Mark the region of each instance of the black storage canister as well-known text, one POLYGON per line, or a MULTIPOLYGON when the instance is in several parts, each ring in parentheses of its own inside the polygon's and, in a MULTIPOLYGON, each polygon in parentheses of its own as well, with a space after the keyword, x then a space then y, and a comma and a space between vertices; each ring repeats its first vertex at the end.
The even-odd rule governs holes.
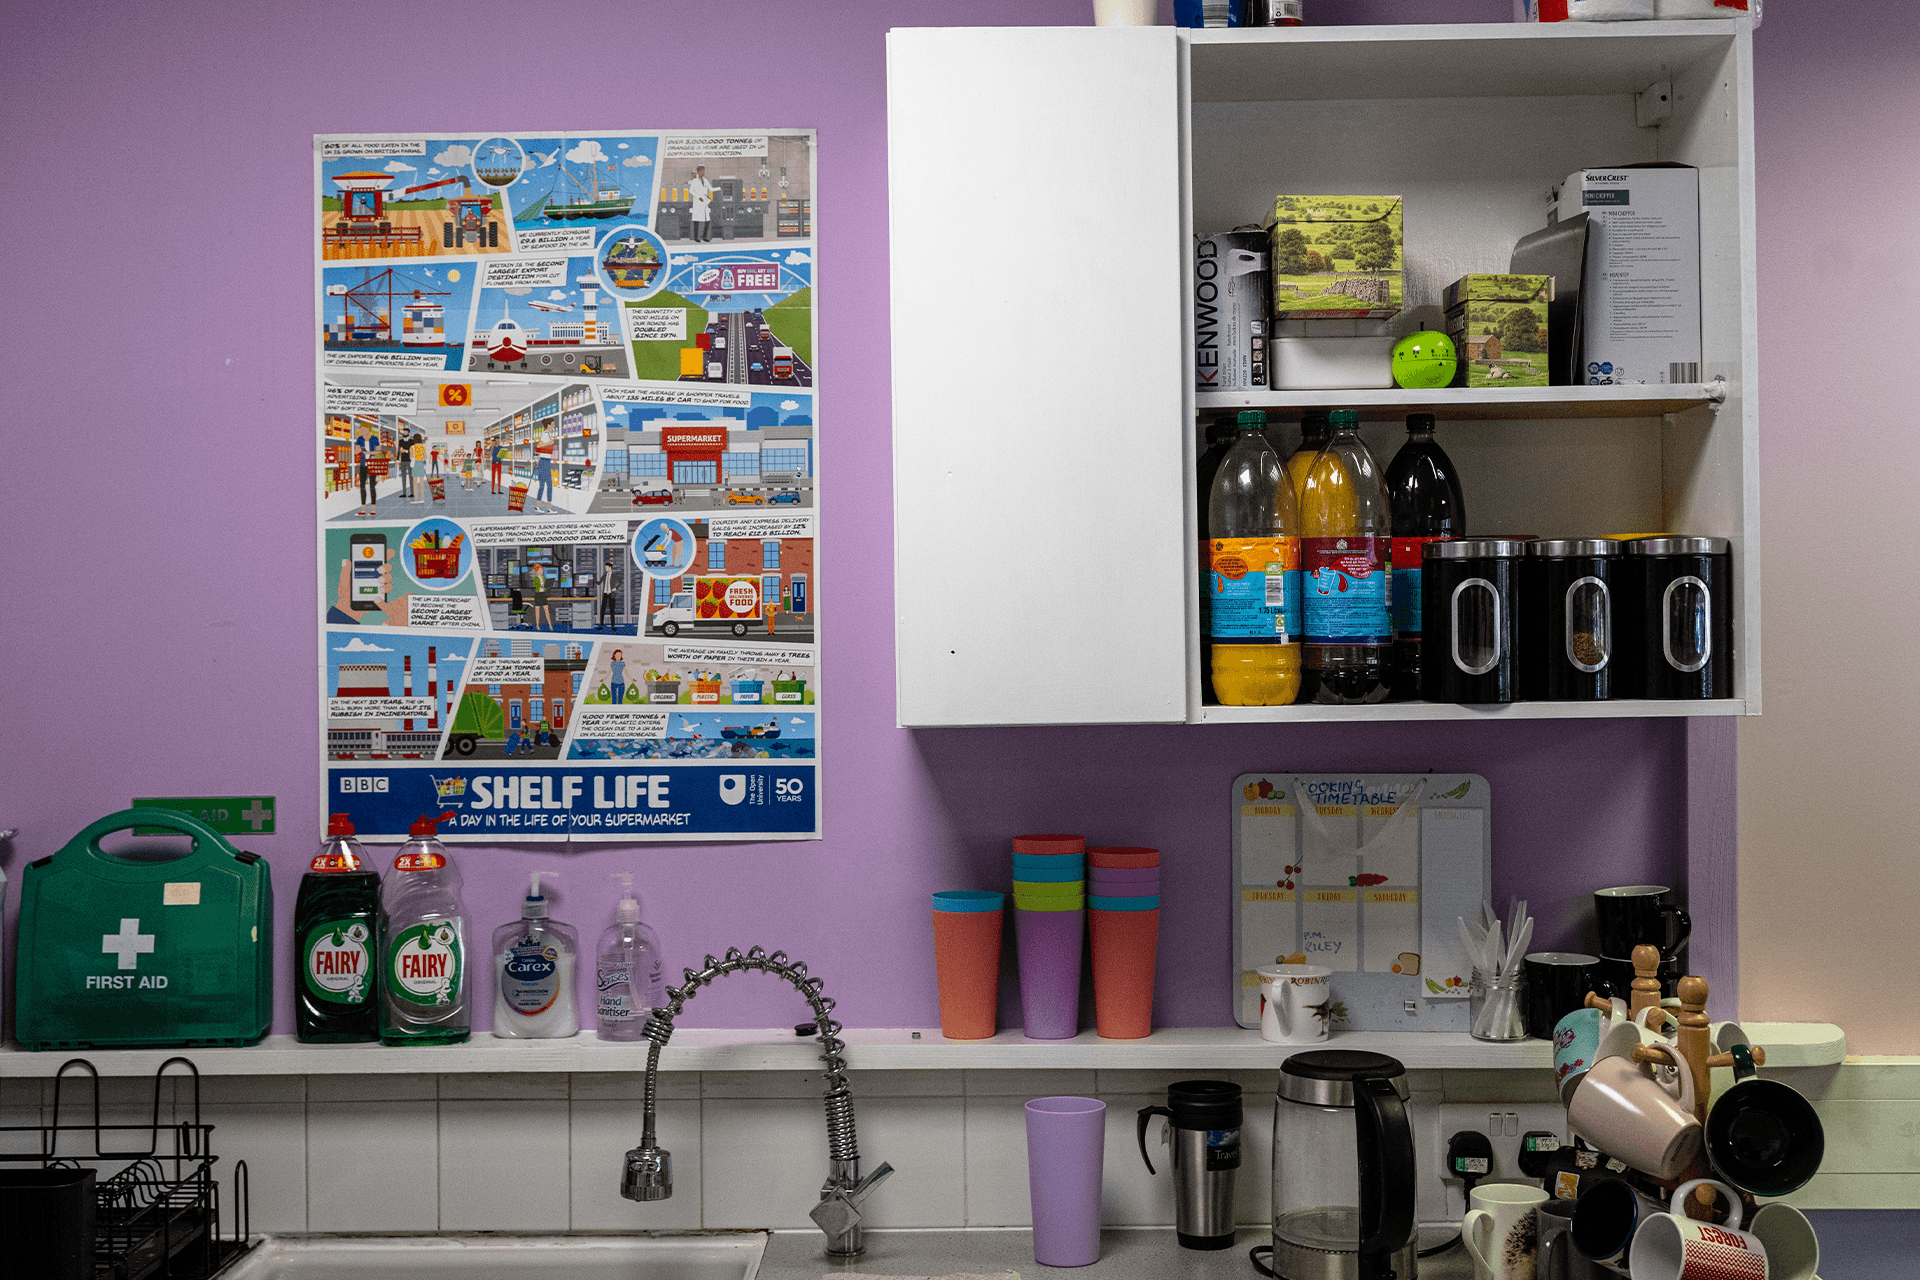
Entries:
POLYGON ((1518 696, 1514 640, 1518 630, 1515 609, 1520 596, 1519 565, 1528 543, 1517 539, 1473 538, 1428 543, 1423 550, 1422 586, 1423 646, 1421 693, 1427 701, 1460 703, 1507 703, 1518 696))
POLYGON ((1523 569, 1523 612, 1521 630, 1521 697, 1560 701, 1608 700, 1618 695, 1615 645, 1621 637, 1614 598, 1619 585, 1615 571, 1621 544, 1611 539, 1571 539, 1531 542, 1523 569))
POLYGON ((1651 699, 1717 699, 1733 697, 1733 576, 1730 541, 1722 537, 1660 537, 1639 538, 1626 543, 1637 598, 1634 613, 1637 634, 1628 642, 1636 646, 1642 696, 1651 699))

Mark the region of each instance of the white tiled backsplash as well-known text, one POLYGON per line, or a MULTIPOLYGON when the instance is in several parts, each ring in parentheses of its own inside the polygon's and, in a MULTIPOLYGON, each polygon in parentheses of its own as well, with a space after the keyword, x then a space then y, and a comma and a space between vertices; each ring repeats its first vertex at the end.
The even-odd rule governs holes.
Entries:
MULTIPOLYGON (((235 1158, 248 1163, 253 1228, 267 1232, 648 1229, 806 1227, 827 1163, 820 1077, 808 1072, 665 1073, 660 1077, 659 1140, 673 1155, 675 1192, 668 1201, 637 1205, 618 1196, 622 1154, 639 1141, 642 1081, 639 1074, 205 1077, 201 1107, 227 1178, 235 1158)), ((1198 1077, 1233 1079, 1246 1089, 1243 1165, 1236 1198, 1242 1223, 1267 1220, 1274 1072, 989 1070, 851 1072, 861 1152, 868 1168, 887 1160, 899 1171, 866 1205, 874 1227, 1008 1226, 1029 1222, 1023 1102, 1053 1093, 1098 1096, 1108 1103, 1103 1220, 1111 1225, 1169 1225, 1172 1192, 1155 1121, 1148 1134, 1160 1178, 1147 1174, 1135 1144, 1135 1112, 1163 1100, 1169 1082, 1198 1077)), ((1920 1062, 1909 1059, 1770 1073, 1815 1097, 1829 1137, 1824 1172, 1790 1202, 1821 1208, 1920 1208, 1920 1062)), ((1423 1223, 1458 1220, 1461 1191, 1440 1178, 1445 1134, 1501 1123, 1512 1112, 1520 1129, 1565 1124, 1545 1075, 1508 1071, 1411 1071, 1423 1223)), ((0 1080, 0 1123, 29 1123, 51 1105, 50 1083, 0 1080)), ((151 1080, 107 1080, 102 1099, 107 1120, 145 1123, 152 1099, 151 1080)), ((186 1085, 167 1089, 162 1116, 186 1118, 186 1085)), ((67 1120, 76 1122, 86 1087, 68 1085, 67 1120)))

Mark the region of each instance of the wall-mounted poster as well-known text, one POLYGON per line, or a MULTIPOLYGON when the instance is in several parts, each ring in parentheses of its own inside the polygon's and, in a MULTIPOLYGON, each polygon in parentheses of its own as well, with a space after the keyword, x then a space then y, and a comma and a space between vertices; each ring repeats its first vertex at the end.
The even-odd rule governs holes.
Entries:
POLYGON ((348 813, 364 840, 401 841, 414 818, 447 812, 446 839, 591 841, 819 838, 818 388, 813 317, 815 137, 810 129, 735 132, 317 136, 315 141, 318 583, 324 814, 348 813))

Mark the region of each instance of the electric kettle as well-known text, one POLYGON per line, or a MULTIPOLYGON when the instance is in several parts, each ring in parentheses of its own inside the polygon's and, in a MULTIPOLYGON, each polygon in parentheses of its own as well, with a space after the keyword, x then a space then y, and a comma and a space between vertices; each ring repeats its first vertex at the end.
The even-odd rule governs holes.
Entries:
POLYGON ((1280 1068, 1273 1133, 1273 1274, 1283 1280, 1412 1280, 1416 1273, 1415 1152, 1406 1105, 1408 1094, 1403 1063, 1385 1055, 1363 1051, 1315 1050, 1291 1055, 1280 1068))

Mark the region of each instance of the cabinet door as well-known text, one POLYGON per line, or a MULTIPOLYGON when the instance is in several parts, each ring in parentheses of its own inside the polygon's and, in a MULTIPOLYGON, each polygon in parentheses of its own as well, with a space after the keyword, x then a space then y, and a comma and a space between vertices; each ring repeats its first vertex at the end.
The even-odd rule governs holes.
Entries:
POLYGON ((902 725, 1176 722, 1186 718, 1186 574, 1198 548, 1184 528, 1182 352, 1186 252, 1180 229, 1179 53, 1172 28, 897 29, 888 35, 891 293, 898 719, 902 725))

